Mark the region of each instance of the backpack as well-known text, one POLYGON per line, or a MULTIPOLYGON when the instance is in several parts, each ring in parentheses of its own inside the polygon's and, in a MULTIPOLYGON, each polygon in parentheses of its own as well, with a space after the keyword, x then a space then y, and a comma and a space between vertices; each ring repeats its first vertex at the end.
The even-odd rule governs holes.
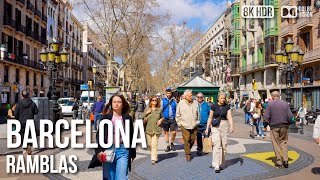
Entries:
POLYGON ((251 108, 251 104, 246 104, 245 107, 245 111, 248 112, 249 112, 251 108))

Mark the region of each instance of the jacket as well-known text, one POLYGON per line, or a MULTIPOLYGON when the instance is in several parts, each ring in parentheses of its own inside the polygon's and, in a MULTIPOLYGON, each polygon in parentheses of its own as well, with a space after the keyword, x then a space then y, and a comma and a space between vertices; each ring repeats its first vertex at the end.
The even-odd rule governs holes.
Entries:
POLYGON ((99 101, 95 102, 92 108, 92 111, 97 113, 101 113, 102 112, 104 108, 104 103, 105 105, 104 101, 100 101, 98 102, 99 101))
POLYGON ((147 107, 145 110, 145 111, 142 118, 143 120, 146 117, 148 121, 147 120, 146 130, 146 134, 160 134, 162 133, 162 129, 161 127, 157 125, 158 120, 159 120, 164 117, 163 116, 160 108, 156 108, 155 111, 151 111, 151 113, 147 115, 146 116, 146 112, 151 108, 147 107))
POLYGON ((15 119, 19 120, 21 124, 25 124, 28 119, 30 119, 34 120, 34 116, 39 113, 39 111, 36 104, 29 98, 24 98, 26 99, 22 99, 17 105, 14 113, 15 119))
POLYGON ((206 126, 207 124, 207 123, 209 116, 211 108, 211 106, 205 101, 203 101, 200 105, 199 103, 198 110, 200 117, 200 124, 198 125, 202 126, 206 126))
MULTIPOLYGON (((106 149, 101 147, 99 141, 99 129, 98 132, 96 134, 96 140, 98 143, 98 148, 95 149, 95 153, 93 156, 88 168, 94 168, 100 166, 102 166, 102 162, 99 161, 97 157, 97 154, 106 150, 106 149)), ((134 129, 133 126, 133 122, 132 117, 128 114, 123 114, 122 117, 123 121, 127 121, 126 120, 130 121, 130 139, 129 141, 130 147, 132 142, 133 137, 133 133, 134 129)), ((129 158, 128 167, 130 172, 131 170, 131 158, 135 158, 136 156, 136 149, 134 148, 129 148, 129 158)), ((105 114, 107 115, 103 115, 102 121, 111 121, 113 115, 111 114, 105 114)), ((104 137, 104 143, 107 143, 107 137, 106 135, 108 134, 107 130, 108 128, 106 123, 104 127, 105 132, 104 137)))
POLYGON ((175 100, 171 98, 170 100, 166 97, 162 99, 161 108, 163 112, 163 115, 165 119, 175 119, 176 117, 176 111, 177 105, 176 100, 175 100), (171 105, 168 106, 171 100, 172 101, 171 105), (163 109, 164 108, 166 109, 163 109))
POLYGON ((268 104, 264 114, 265 120, 270 126, 272 128, 279 128, 289 126, 292 122, 293 115, 287 102, 279 99, 278 100, 274 100, 268 104))
POLYGON ((199 118, 198 108, 198 104, 195 102, 188 103, 186 99, 184 99, 180 101, 177 107, 176 120, 178 126, 182 126, 187 129, 193 129, 200 123, 199 118))
POLYGON ((144 112, 146 105, 144 101, 142 101, 138 100, 135 106, 135 111, 138 112, 144 112))

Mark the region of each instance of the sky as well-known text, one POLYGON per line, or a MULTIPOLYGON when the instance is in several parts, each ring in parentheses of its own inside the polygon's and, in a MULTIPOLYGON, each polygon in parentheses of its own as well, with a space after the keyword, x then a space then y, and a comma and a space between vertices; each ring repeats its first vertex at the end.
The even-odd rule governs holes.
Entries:
POLYGON ((192 28, 196 27, 200 28, 204 33, 215 20, 224 10, 226 6, 227 0, 157 0, 160 7, 159 8, 160 11, 169 12, 172 18, 173 23, 181 24, 181 22, 186 21, 188 26, 192 29, 192 28))

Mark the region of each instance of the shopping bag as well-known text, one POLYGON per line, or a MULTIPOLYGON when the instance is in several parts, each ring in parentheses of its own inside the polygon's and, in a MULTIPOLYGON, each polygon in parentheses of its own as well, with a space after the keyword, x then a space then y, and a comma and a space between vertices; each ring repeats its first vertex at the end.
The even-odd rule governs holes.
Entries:
POLYGON ((211 138, 207 137, 209 138, 204 138, 203 141, 203 151, 204 153, 208 153, 212 152, 212 142, 211 138))
POLYGON ((90 115, 90 119, 93 123, 94 119, 94 113, 91 113, 90 115))

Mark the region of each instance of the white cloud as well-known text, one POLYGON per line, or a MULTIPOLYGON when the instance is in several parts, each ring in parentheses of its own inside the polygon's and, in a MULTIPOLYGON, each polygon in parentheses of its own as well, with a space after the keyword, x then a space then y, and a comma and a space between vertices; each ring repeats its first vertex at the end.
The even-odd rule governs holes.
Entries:
POLYGON ((193 0, 157 0, 158 3, 160 7, 159 7, 161 11, 167 11, 171 14, 174 21, 179 22, 186 20, 191 20, 189 19, 197 18, 199 19, 202 26, 208 26, 222 13, 226 6, 227 1, 225 0, 203 0, 199 1, 193 0))

